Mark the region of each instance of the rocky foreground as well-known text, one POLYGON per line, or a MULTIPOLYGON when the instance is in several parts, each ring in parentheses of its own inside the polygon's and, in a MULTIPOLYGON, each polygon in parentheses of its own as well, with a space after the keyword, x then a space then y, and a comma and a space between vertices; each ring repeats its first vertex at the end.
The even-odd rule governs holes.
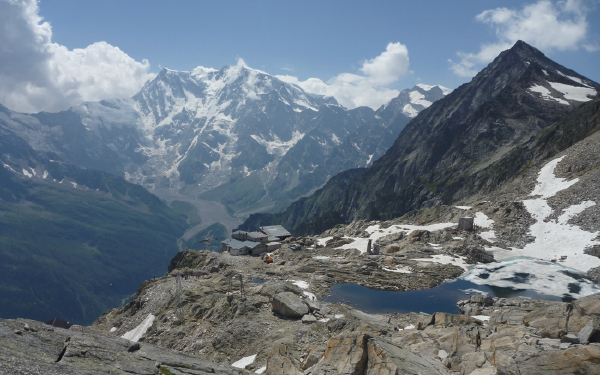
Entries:
MULTIPOLYGON (((434 286, 463 272, 462 268, 449 262, 445 264, 422 261, 424 257, 438 255, 439 250, 416 245, 418 241, 435 239, 444 244, 443 237, 453 238, 452 228, 391 240, 391 245, 382 246, 382 253, 389 246, 399 245, 380 256, 339 248, 345 238, 326 232, 323 238, 306 238, 291 240, 296 244, 303 243, 305 249, 294 252, 286 246, 275 255, 275 264, 266 264, 258 258, 238 257, 201 251, 183 251, 172 262, 167 276, 144 283, 131 303, 122 308, 112 310, 100 318, 91 328, 107 335, 120 336, 132 332, 151 316, 156 317, 138 341, 140 345, 152 344, 177 350, 225 366, 234 364, 252 372, 270 374, 570 374, 595 374, 600 372, 600 295, 589 296, 571 303, 508 299, 472 296, 470 300, 458 302, 462 315, 442 313, 367 314, 343 304, 326 303, 315 299, 335 283, 354 282, 390 290, 415 289, 434 286), (239 280, 240 274, 243 281, 243 291, 239 280), (391 272, 392 268, 407 272, 391 272)), ((473 242, 465 247, 477 248, 478 236, 473 236, 473 242)), ((462 256, 447 252, 458 260, 469 260, 468 255, 462 256)), ((344 231, 362 230, 359 223, 354 229, 346 227, 344 231)))
MULTIPOLYGON (((226 337, 237 331, 251 332, 252 328, 236 327, 235 319, 226 319, 234 325, 215 336, 208 332, 196 337, 195 328, 203 325, 201 317, 194 322, 173 321, 170 330, 190 347, 190 340, 204 340, 222 353, 235 353, 230 356, 236 359, 250 352, 257 354, 246 367, 254 372, 270 374, 503 374, 598 374, 600 370, 600 293, 569 303, 508 299, 473 296, 469 300, 458 302, 463 315, 439 313, 433 315, 413 314, 372 315, 338 305, 339 313, 327 321, 294 320, 277 313, 276 297, 268 309, 279 324, 272 326, 273 320, 264 323, 263 331, 271 331, 273 342, 263 343, 250 336, 226 337)), ((0 320, 0 374, 234 374, 251 373, 245 370, 208 362, 195 356, 148 343, 156 339, 156 330, 137 343, 118 337, 113 333, 100 333, 98 329, 74 326, 69 329, 55 328, 36 321, 19 320, 0 320)), ((250 325, 259 317, 240 308, 244 303, 232 301, 228 308, 250 325)), ((329 307, 319 302, 304 306, 314 314, 327 314, 329 307)), ((217 321, 207 318, 212 325, 220 325, 217 321)), ((122 313, 133 311, 131 306, 122 313)))
MULTIPOLYGON (((485 239, 489 229, 478 227, 472 232, 459 231, 450 224, 464 213, 465 208, 444 206, 420 211, 417 218, 410 215, 388 222, 358 222, 334 228, 316 237, 291 238, 272 255, 275 261, 269 265, 260 258, 190 250, 179 253, 172 261, 165 276, 144 282, 132 300, 124 307, 107 312, 90 327, 54 328, 35 321, 0 320, 0 374, 225 374, 248 373, 281 374, 520 374, 600 374, 600 293, 568 303, 473 296, 457 305, 462 314, 435 313, 367 314, 343 304, 325 302, 321 299, 333 284, 354 283, 376 289, 402 291, 434 287, 465 272, 466 265, 493 261, 493 256, 486 249, 491 243, 485 239), (369 238, 375 238, 380 252, 366 248, 369 238)), ((484 202, 476 207, 483 222, 512 223, 506 226, 496 224, 495 246, 518 245, 532 217, 517 203, 492 204, 484 202)))

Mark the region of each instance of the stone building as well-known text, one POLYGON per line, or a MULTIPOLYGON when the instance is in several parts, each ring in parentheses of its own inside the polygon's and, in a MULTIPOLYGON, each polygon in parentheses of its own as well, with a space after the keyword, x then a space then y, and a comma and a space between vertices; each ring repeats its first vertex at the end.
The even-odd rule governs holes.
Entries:
POLYGON ((251 232, 243 231, 236 231, 232 232, 231 238, 221 242, 221 246, 222 252, 227 251, 232 255, 260 255, 261 253, 273 251, 281 247, 281 241, 291 236, 290 232, 280 225, 268 226, 260 227, 258 231, 251 232))

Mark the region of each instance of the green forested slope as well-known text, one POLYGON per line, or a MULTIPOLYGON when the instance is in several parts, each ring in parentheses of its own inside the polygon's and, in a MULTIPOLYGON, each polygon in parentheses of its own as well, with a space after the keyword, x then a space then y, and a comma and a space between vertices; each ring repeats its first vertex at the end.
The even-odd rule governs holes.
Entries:
POLYGON ((186 224, 185 216, 174 212, 156 197, 143 188, 103 172, 92 170, 84 170, 62 165, 54 175, 61 174, 65 180, 27 178, 6 168, 0 168, 0 190, 4 198, 0 202, 0 318, 23 317, 46 321, 55 317, 81 324, 89 324, 109 308, 120 305, 145 280, 165 273, 168 262, 178 250, 177 239, 183 234, 186 224))

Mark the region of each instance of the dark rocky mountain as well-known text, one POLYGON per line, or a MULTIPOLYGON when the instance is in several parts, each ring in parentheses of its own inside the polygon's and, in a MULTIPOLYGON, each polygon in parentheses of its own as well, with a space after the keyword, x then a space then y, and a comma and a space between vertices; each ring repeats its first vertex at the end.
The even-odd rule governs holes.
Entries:
MULTIPOLYGON (((529 147, 547 133, 549 127, 567 116, 592 116, 594 106, 582 108, 583 114, 573 111, 583 103, 597 97, 600 85, 552 61, 536 49, 520 41, 509 50, 503 52, 471 81, 424 110, 408 124, 390 149, 365 172, 348 172, 363 175, 359 178, 333 178, 321 189, 311 196, 295 202, 280 215, 252 215, 242 227, 279 222, 299 233, 316 233, 339 223, 345 223, 360 219, 388 219, 400 216, 414 209, 452 203, 472 195, 491 191, 510 179, 532 159, 548 154, 540 149, 518 158, 519 164, 514 160, 517 150, 529 147)), ((580 139, 575 127, 563 131, 573 136, 546 142, 563 149, 580 139)), ((579 120, 567 120, 563 122, 576 126, 579 120)))

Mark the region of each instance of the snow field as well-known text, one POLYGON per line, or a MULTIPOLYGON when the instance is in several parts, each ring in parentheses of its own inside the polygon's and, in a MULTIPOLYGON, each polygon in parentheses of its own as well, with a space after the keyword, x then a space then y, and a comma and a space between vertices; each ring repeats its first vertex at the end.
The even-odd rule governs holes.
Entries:
POLYGON ((489 218, 488 216, 481 212, 477 212, 475 215, 474 220, 474 225, 476 225, 483 228, 489 228, 494 224, 494 220, 490 219, 489 218))
POLYGON ((531 86, 528 90, 532 92, 538 93, 541 95, 542 99, 549 101, 555 101, 559 103, 565 105, 566 105, 570 104, 566 101, 562 99, 553 97, 551 94, 550 90, 543 86, 537 85, 531 86))
POLYGON ((536 187, 530 195, 542 197, 523 201, 524 205, 536 221, 530 228, 531 235, 535 236, 535 241, 526 245, 523 249, 514 251, 513 256, 524 256, 547 260, 551 260, 566 256, 567 258, 562 264, 568 267, 584 272, 592 268, 600 266, 600 259, 586 254, 583 252, 586 247, 600 244, 600 241, 595 240, 599 233, 587 232, 576 226, 567 224, 570 219, 596 203, 591 201, 585 201, 569 207, 562 212, 558 219, 545 221, 548 216, 552 214, 553 210, 547 203, 547 199, 577 183, 580 179, 567 180, 555 177, 554 170, 558 163, 563 160, 564 156, 553 160, 547 164, 540 170, 536 187))
POLYGON ((592 97, 596 95, 596 90, 592 88, 586 87, 577 87, 555 82, 548 82, 552 88, 562 93, 565 99, 578 101, 583 102, 592 100, 588 95, 592 97))
POLYGON ((499 263, 481 264, 472 268, 470 272, 461 278, 479 285, 486 285, 507 288, 531 290, 539 294, 561 297, 568 295, 578 298, 599 292, 598 286, 586 279, 580 279, 575 271, 558 263, 553 263, 532 258, 512 258, 499 263))

